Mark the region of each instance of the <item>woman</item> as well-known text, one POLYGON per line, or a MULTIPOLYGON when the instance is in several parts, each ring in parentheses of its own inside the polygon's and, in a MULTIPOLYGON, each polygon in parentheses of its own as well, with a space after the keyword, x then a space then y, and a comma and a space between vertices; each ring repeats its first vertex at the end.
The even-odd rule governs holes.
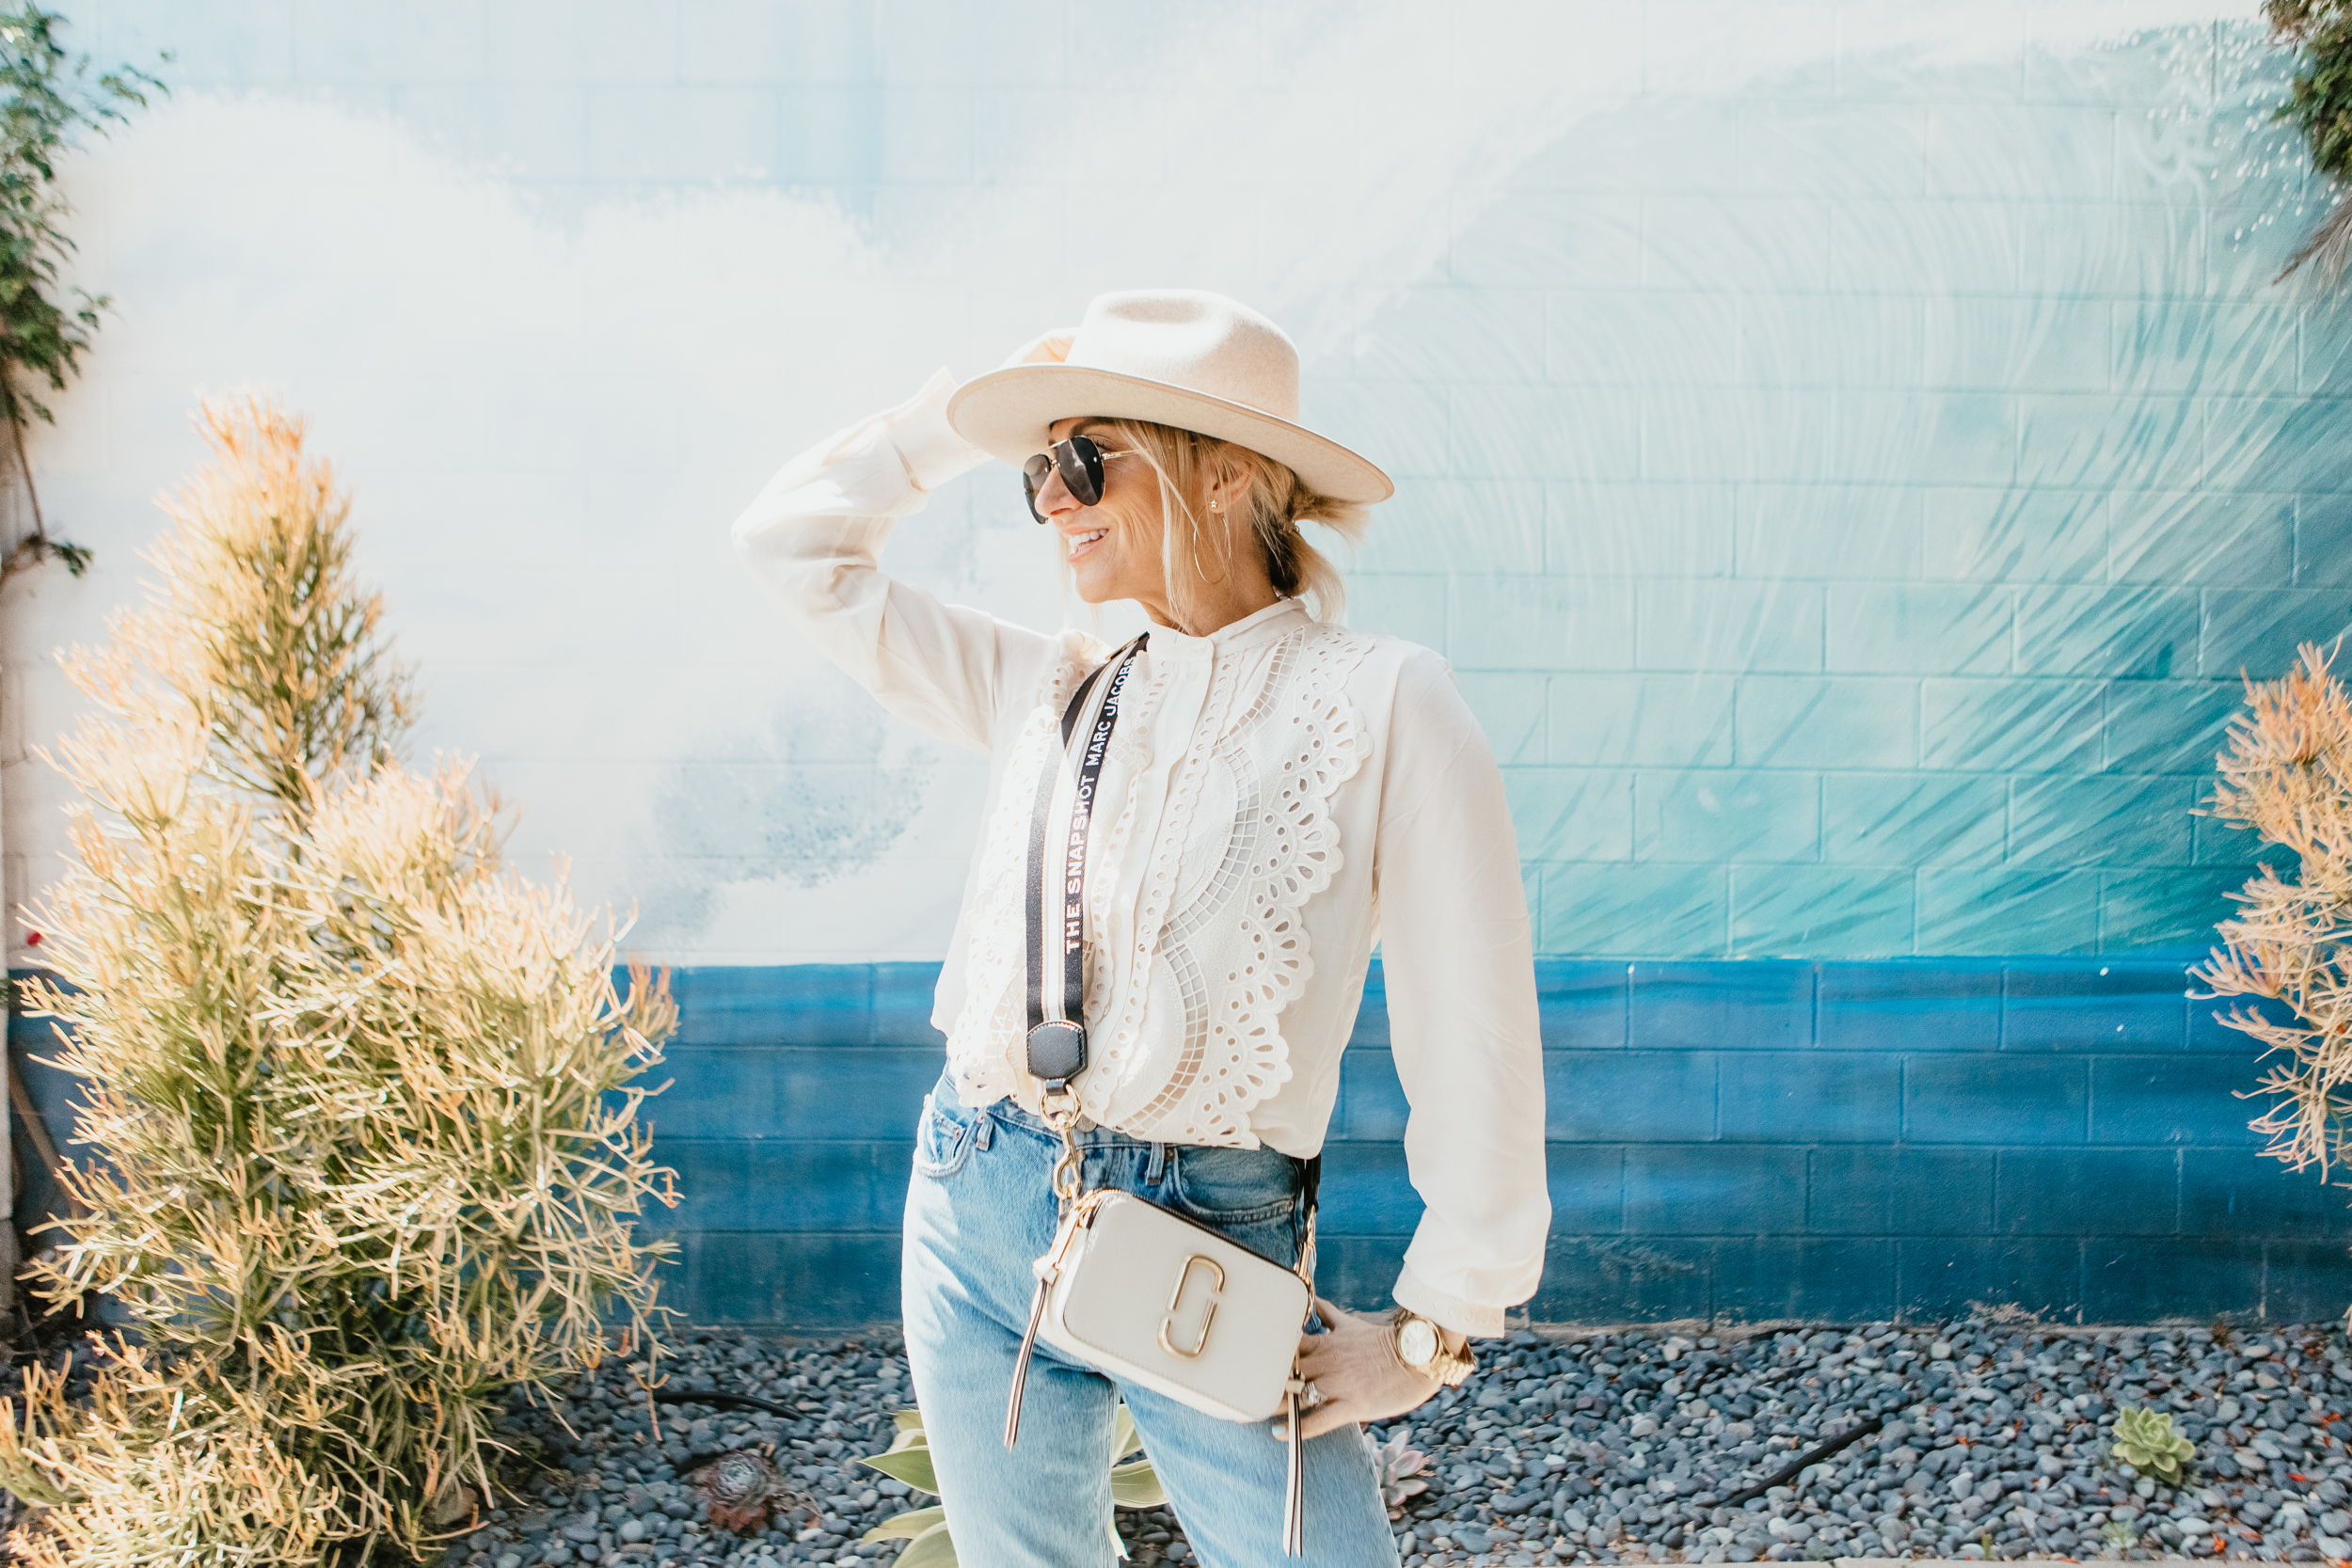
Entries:
POLYGON ((1039 1114, 1044 1085, 1029 1071, 1030 836, 1041 780, 1064 762, 1063 715, 1113 649, 1082 633, 1038 634, 888 579, 876 558, 892 523, 992 454, 1021 466, 1032 515, 1057 532, 1073 586, 1088 603, 1136 600, 1153 626, 1127 666, 1082 855, 1084 1067, 1073 1079, 1084 1188, 1124 1188, 1290 1267, 1310 1241, 1310 1163, 1324 1143, 1375 941, 1382 941, 1393 1056, 1410 1109, 1403 1141, 1424 1212, 1394 1288, 1395 1314, 1366 1318, 1316 1302, 1323 1331, 1304 1337, 1305 1549, 1309 1560, 1355 1568, 1397 1559, 1358 1424, 1406 1413, 1469 1368, 1468 1338, 1492 1334, 1538 1284, 1547 1224, 1539 1037, 1522 882, 1497 764, 1443 662, 1425 648, 1342 627, 1340 577, 1299 529, 1311 520, 1349 538, 1392 486, 1373 464, 1297 423, 1297 354, 1271 321, 1214 293, 1154 291, 1097 297, 1077 329, 1046 336, 960 391, 943 372, 908 404, 858 424, 787 465, 734 527, 735 542, 811 637, 896 714, 992 759, 982 832, 933 1010, 948 1059, 921 1122, 903 1237, 904 1317, 913 1377, 961 1560, 972 1565, 1107 1562, 1105 1459, 1120 1396, 1203 1560, 1255 1564, 1281 1555, 1286 1433, 1216 1419, 1038 1344, 1017 1448, 999 1439, 1040 1258, 1057 1231, 1048 1175, 1062 1146, 1039 1114))

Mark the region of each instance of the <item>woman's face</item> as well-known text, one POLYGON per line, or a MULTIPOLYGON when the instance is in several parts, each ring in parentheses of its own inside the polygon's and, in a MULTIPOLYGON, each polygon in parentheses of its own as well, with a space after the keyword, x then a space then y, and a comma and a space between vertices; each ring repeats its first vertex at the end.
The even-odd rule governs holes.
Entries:
MULTIPOLYGON (((1161 546, 1163 520, 1156 474, 1140 455, 1104 456, 1102 500, 1091 508, 1079 505, 1057 472, 1051 475, 1036 498, 1035 508, 1057 530, 1080 598, 1091 605, 1130 598, 1153 610, 1165 610, 1168 596, 1161 546)), ((1107 420, 1068 418, 1051 426, 1051 439, 1057 443, 1073 435, 1088 435, 1108 452, 1119 450, 1116 435, 1107 420)))

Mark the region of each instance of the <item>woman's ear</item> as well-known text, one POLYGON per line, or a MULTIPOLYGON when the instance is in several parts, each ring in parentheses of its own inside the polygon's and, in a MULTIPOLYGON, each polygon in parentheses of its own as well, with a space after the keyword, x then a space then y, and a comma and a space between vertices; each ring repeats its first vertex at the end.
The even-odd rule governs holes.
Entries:
POLYGON ((1220 516, 1233 514, 1248 486, 1248 469, 1231 455, 1230 450, 1220 448, 1208 467, 1209 477, 1208 497, 1220 516))

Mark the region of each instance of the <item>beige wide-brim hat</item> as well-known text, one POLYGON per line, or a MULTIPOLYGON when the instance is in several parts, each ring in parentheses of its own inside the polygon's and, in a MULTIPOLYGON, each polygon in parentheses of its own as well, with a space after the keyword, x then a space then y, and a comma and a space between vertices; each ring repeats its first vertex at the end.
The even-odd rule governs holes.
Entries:
POLYGON ((1311 489, 1337 500, 1369 503, 1389 499, 1395 487, 1380 468, 1353 451, 1299 424, 1299 359, 1294 344, 1275 323, 1230 298, 1202 291, 1137 291, 1102 294, 1091 301, 1064 362, 1012 365, 979 376, 955 392, 946 408, 950 423, 966 441, 1015 467, 1050 445, 1049 426, 1069 418, 1129 419, 1176 427, 1236 443, 1288 466, 1311 489))

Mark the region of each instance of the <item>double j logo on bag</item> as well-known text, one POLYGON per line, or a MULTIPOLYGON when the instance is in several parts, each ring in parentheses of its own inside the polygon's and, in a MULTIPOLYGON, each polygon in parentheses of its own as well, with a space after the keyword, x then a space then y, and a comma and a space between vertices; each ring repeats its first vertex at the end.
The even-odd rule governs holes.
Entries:
POLYGON ((1185 1360, 1198 1358, 1204 1351, 1226 1281, 1225 1270, 1212 1258, 1197 1254, 1186 1257, 1180 1269, 1157 1338, 1158 1346, 1169 1355, 1185 1360), (1184 1305, 1187 1287, 1197 1276, 1208 1282, 1195 1308, 1199 1313, 1198 1329, 1186 1334, 1179 1327, 1180 1318, 1186 1314, 1184 1305), (1177 1342, 1182 1338, 1190 1338, 1189 1349, 1177 1342))

